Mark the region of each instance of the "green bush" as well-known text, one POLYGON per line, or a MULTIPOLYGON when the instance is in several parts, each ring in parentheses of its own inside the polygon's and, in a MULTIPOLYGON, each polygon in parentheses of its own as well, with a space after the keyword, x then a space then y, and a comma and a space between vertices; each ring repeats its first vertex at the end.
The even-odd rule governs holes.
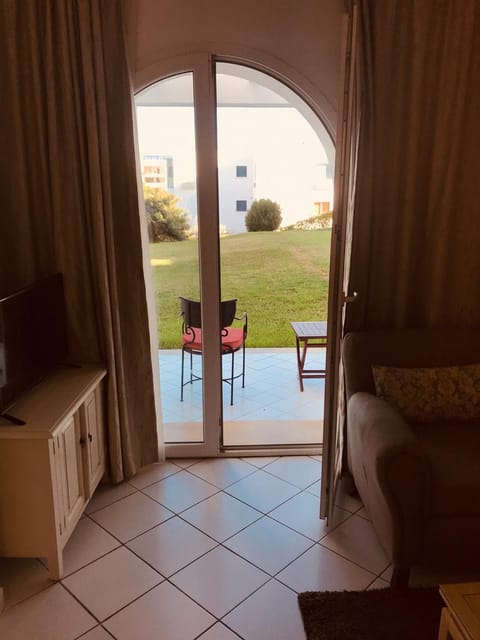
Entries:
POLYGON ((281 209, 279 204, 269 199, 254 200, 246 216, 245 221, 246 227, 248 232, 263 231, 273 231, 279 228, 282 220, 281 209))
POLYGON ((186 239, 189 234, 190 228, 187 212, 178 206, 179 199, 172 194, 165 190, 160 188, 154 188, 144 185, 143 190, 149 237, 150 242, 178 241, 186 239))

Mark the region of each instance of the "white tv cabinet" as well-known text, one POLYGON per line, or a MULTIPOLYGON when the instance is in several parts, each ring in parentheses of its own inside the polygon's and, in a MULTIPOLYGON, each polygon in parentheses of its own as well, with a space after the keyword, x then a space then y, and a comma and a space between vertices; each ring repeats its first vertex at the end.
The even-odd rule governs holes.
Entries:
POLYGON ((48 377, 23 395, 9 408, 8 413, 25 421, 25 425, 15 426, 0 417, 0 557, 46 557, 51 578, 59 580, 63 573, 63 549, 105 471, 104 422, 102 402, 102 381, 107 372, 103 368, 92 366, 82 366, 78 368, 65 368, 48 377))

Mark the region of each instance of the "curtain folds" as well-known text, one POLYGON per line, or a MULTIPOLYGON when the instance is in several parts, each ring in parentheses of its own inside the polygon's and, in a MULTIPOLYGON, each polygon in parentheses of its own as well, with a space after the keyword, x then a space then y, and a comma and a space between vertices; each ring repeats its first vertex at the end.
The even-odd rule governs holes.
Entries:
POLYGON ((421 2, 359 0, 361 37, 362 123, 359 143, 350 280, 350 289, 359 292, 358 300, 346 308, 347 330, 387 327, 480 326, 480 226, 479 222, 480 182, 477 175, 480 164, 480 82, 480 6, 477 0, 432 0, 421 2))
POLYGON ((135 474, 139 467, 159 459, 150 342, 142 259, 131 89, 127 64, 120 2, 111 0, 53 0, 41 2, 5 0, 0 7, 0 21, 5 31, 1 38, 0 55, 6 63, 2 107, 2 134, 5 144, 1 167, 2 185, 1 260, 0 291, 11 291, 58 269, 64 273, 68 309, 71 358, 83 362, 103 362, 108 370, 107 391, 108 447, 111 479, 116 483, 135 474))

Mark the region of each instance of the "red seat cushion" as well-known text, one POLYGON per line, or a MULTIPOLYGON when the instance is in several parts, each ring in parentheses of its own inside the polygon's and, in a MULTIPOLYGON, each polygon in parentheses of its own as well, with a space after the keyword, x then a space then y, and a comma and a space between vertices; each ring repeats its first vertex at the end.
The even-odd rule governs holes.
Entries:
MULTIPOLYGON (((222 335, 222 350, 225 352, 234 351, 238 349, 243 345, 244 337, 244 333, 242 328, 233 328, 231 327, 223 331, 226 331, 226 335, 222 335)), ((197 328, 186 332, 182 335, 182 342, 187 348, 195 350, 201 351, 202 347, 202 330, 197 328)))
POLYGON ((222 347, 223 351, 237 350, 242 346, 244 339, 244 333, 242 328, 231 328, 226 329, 226 335, 222 335, 222 347))
POLYGON ((202 333, 201 329, 195 328, 196 329, 191 329, 186 332, 182 334, 182 344, 190 349, 201 351, 202 347, 202 333))

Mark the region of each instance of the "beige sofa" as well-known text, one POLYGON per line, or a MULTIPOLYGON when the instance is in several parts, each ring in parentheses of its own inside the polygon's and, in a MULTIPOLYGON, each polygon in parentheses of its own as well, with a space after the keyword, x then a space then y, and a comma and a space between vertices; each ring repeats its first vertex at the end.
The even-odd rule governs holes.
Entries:
POLYGON ((462 566, 480 567, 480 420, 417 422, 407 421, 397 409, 376 394, 372 365, 403 367, 439 367, 480 363, 480 330, 431 329, 352 332, 345 336, 343 346, 347 401, 347 443, 348 465, 357 489, 383 545, 394 567, 392 586, 408 585, 410 568, 419 565, 458 564, 462 566))

